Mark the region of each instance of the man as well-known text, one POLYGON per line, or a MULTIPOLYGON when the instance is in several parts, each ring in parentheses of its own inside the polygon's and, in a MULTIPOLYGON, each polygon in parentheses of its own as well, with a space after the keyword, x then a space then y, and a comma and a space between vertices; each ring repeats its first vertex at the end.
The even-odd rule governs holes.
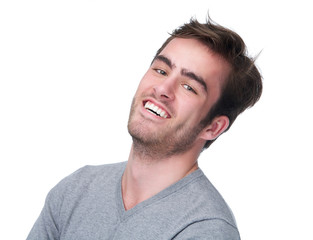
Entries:
POLYGON ((208 239, 241 239, 234 218, 223 199, 198 167, 197 160, 201 152, 230 127, 233 122, 240 113, 257 102, 262 92, 261 77, 252 60, 246 56, 245 44, 237 34, 212 22, 209 18, 206 24, 201 24, 194 20, 176 29, 159 50, 139 85, 133 100, 128 124, 128 128, 133 140, 128 162, 99 166, 86 166, 63 180, 48 194, 44 208, 28 237, 29 240, 38 239, 208 239))

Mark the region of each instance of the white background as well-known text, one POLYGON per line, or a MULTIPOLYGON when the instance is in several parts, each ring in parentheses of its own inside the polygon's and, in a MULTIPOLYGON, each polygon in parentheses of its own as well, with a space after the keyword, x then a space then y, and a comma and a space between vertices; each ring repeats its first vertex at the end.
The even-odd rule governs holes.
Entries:
POLYGON ((46 194, 61 179, 86 164, 101 164, 127 160, 131 142, 126 126, 132 98, 140 79, 148 67, 156 51, 167 37, 170 31, 195 16, 203 23, 208 9, 213 20, 238 32, 246 42, 252 56, 262 52, 256 63, 264 76, 264 93, 259 103, 239 117, 231 129, 200 156, 200 166, 228 202, 236 217, 242 239, 313 239, 312 226, 313 207, 312 186, 312 104, 312 19, 309 1, 192 1, 188 0, 128 1, 67 1, 37 1, 31 0, 25 1, 5 0, 0 3, 0 189, 0 222, 2 239, 25 239, 41 210, 46 194))

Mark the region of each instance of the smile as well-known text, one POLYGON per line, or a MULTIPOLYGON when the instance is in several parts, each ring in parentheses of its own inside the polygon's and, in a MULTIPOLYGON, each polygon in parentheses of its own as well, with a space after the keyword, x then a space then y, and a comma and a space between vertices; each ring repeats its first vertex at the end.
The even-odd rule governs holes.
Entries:
POLYGON ((146 109, 153 114, 160 117, 165 118, 165 119, 169 117, 167 113, 164 110, 157 106, 152 103, 153 102, 148 101, 144 104, 144 108, 146 109))

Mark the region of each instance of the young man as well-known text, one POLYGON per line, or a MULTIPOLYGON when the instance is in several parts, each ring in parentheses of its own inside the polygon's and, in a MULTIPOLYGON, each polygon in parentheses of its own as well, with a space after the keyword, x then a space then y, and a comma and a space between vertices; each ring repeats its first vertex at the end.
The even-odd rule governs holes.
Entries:
POLYGON ((247 108, 255 104, 261 95, 262 87, 261 77, 252 60, 246 56, 244 42, 237 34, 209 21, 203 25, 192 19, 190 22, 175 30, 159 50, 139 85, 132 104, 128 125, 129 134, 134 138, 128 162, 108 165, 84 167, 63 180, 48 194, 44 208, 28 237, 29 240, 40 239, 169 239, 241 239, 234 219, 223 199, 198 167, 197 160, 202 150, 206 148, 220 135, 228 129, 238 115, 247 108))

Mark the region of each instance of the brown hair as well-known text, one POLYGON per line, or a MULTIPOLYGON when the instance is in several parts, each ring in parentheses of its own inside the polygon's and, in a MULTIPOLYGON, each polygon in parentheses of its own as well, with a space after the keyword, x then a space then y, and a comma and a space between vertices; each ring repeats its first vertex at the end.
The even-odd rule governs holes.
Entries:
MULTIPOLYGON (((208 17, 206 23, 202 24, 195 19, 191 19, 189 23, 185 24, 174 30, 169 38, 164 42, 162 46, 157 52, 156 56, 158 56, 171 40, 175 38, 190 38, 199 40, 211 50, 225 59, 231 65, 231 71, 225 83, 221 92, 221 96, 211 109, 206 118, 200 122, 204 126, 210 123, 216 116, 227 116, 229 119, 229 126, 227 131, 239 114, 248 108, 253 106, 260 98, 262 91, 262 77, 254 63, 255 59, 251 58, 247 55, 246 45, 240 36, 233 31, 215 23, 208 17)), ((214 140, 205 142, 204 149, 208 147, 214 140)))

